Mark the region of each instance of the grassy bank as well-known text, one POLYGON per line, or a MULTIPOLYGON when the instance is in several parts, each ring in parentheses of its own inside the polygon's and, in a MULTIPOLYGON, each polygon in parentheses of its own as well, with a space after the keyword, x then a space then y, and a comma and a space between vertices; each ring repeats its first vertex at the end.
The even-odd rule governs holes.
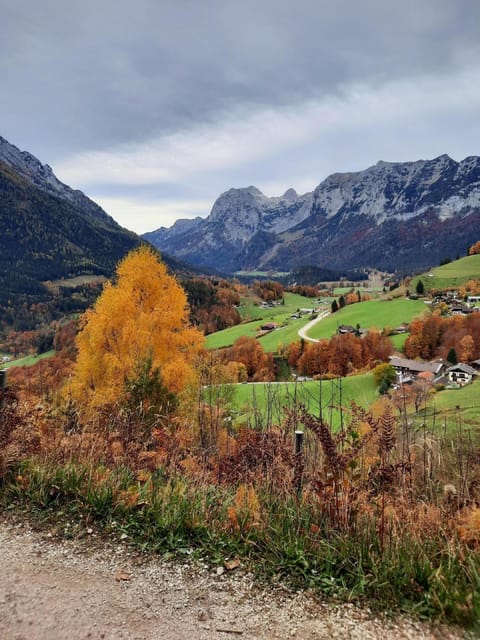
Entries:
POLYGON ((427 538, 407 535, 383 543, 374 521, 365 515, 354 530, 347 532, 336 531, 314 506, 291 497, 280 499, 271 493, 249 490, 246 499, 239 499, 239 492, 221 486, 201 485, 181 476, 168 477, 160 470, 152 474, 139 474, 121 466, 111 470, 102 467, 92 468, 76 464, 48 465, 28 460, 0 485, 0 501, 3 508, 18 512, 22 511, 60 536, 70 537, 86 534, 87 529, 129 541, 133 546, 145 551, 201 558, 213 564, 227 567, 240 565, 256 573, 259 578, 283 582, 294 588, 309 588, 326 597, 367 604, 376 609, 409 613, 419 617, 457 623, 469 627, 477 626, 479 611, 479 556, 474 550, 463 549, 461 553, 452 546, 445 546, 444 531, 433 529, 427 538))

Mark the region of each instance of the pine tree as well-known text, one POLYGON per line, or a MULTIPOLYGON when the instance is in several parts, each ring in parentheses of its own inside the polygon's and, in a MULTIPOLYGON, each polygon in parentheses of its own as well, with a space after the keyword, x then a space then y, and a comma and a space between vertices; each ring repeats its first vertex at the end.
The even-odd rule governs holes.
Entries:
POLYGON ((449 351, 446 359, 452 365, 456 365, 458 362, 457 356, 455 348, 452 347, 449 351))

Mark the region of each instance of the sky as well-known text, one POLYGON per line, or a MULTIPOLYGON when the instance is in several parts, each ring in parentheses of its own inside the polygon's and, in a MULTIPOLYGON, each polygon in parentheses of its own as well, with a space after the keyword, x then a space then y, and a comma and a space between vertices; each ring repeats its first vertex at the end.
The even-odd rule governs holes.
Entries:
POLYGON ((87 193, 123 226, 140 234, 171 224, 177 219, 208 215, 216 198, 229 188, 255 185, 268 196, 279 196, 291 186, 301 193, 311 190, 331 173, 363 170, 379 161, 407 161, 432 158, 445 153, 457 160, 480 153, 480 3, 470 0, 259 0, 83 0, 79 2, 52 0, 0 0, 0 135, 50 165, 60 180, 87 193))

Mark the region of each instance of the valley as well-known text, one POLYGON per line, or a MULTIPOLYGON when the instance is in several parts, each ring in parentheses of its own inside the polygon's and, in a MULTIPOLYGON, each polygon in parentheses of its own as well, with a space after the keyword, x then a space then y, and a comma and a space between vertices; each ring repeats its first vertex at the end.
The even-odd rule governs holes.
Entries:
MULTIPOLYGON (((314 194, 269 199, 253 188, 231 191, 215 205, 210 219, 177 224, 177 257, 163 256, 135 235, 124 230, 54 177, 52 171, 2 140, 11 162, 3 171, 5 248, 4 281, 0 352, 3 370, 0 394, 0 506, 15 518, 27 517, 42 531, 54 530, 57 537, 79 539, 92 536, 123 542, 144 553, 196 558, 218 576, 242 565, 257 579, 291 589, 305 589, 340 602, 354 602, 475 628, 480 610, 477 600, 478 529, 480 418, 480 313, 476 311, 480 288, 479 242, 461 249, 471 255, 434 267, 433 256, 445 251, 442 238, 427 257, 413 240, 393 256, 390 244, 382 243, 382 260, 361 248, 362 228, 357 218, 349 230, 332 227, 337 216, 324 193, 337 193, 339 182, 360 189, 388 189, 400 166, 380 165, 366 172, 328 179, 314 194), (307 221, 320 204, 326 211, 314 214, 316 228, 334 243, 306 249, 307 221), (336 232, 359 251, 354 261, 341 252, 324 261, 319 252, 334 248, 336 232), (218 255, 212 247, 223 233, 205 231, 212 221, 230 230, 218 255), (200 268, 203 237, 209 238, 212 262, 200 268), (307 263, 290 258, 289 243, 293 237, 307 263), (225 202, 239 214, 240 227, 232 228, 225 202), (259 224, 254 240, 244 236, 254 216, 259 224), (45 218, 41 234, 19 233, 25 227, 39 228, 45 218), (249 259, 232 249, 240 241, 249 259), (12 205, 19 225, 11 225, 12 205), (272 235, 282 239, 272 250, 272 235)), ((442 218, 442 234, 459 228, 451 247, 464 243, 462 224, 475 224, 474 197, 477 182, 465 187, 468 166, 442 158, 401 168, 411 177, 431 180, 449 167, 448 189, 459 180, 465 189, 465 207, 454 222, 443 205, 419 198, 419 215, 407 211, 412 201, 403 200, 403 209, 376 214, 373 241, 377 249, 386 228, 418 240, 414 225, 442 218)), ((358 210, 372 230, 373 208, 358 210)))

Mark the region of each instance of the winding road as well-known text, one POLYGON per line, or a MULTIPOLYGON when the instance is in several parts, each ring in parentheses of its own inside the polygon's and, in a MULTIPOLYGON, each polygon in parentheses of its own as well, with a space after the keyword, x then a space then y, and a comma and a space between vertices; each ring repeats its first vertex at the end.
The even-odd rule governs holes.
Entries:
POLYGON ((299 328, 298 335, 306 341, 315 343, 320 340, 312 338, 307 335, 307 332, 315 325, 329 315, 330 315, 330 311, 323 311, 322 313, 318 314, 318 316, 314 319, 309 322, 300 329, 299 328))

